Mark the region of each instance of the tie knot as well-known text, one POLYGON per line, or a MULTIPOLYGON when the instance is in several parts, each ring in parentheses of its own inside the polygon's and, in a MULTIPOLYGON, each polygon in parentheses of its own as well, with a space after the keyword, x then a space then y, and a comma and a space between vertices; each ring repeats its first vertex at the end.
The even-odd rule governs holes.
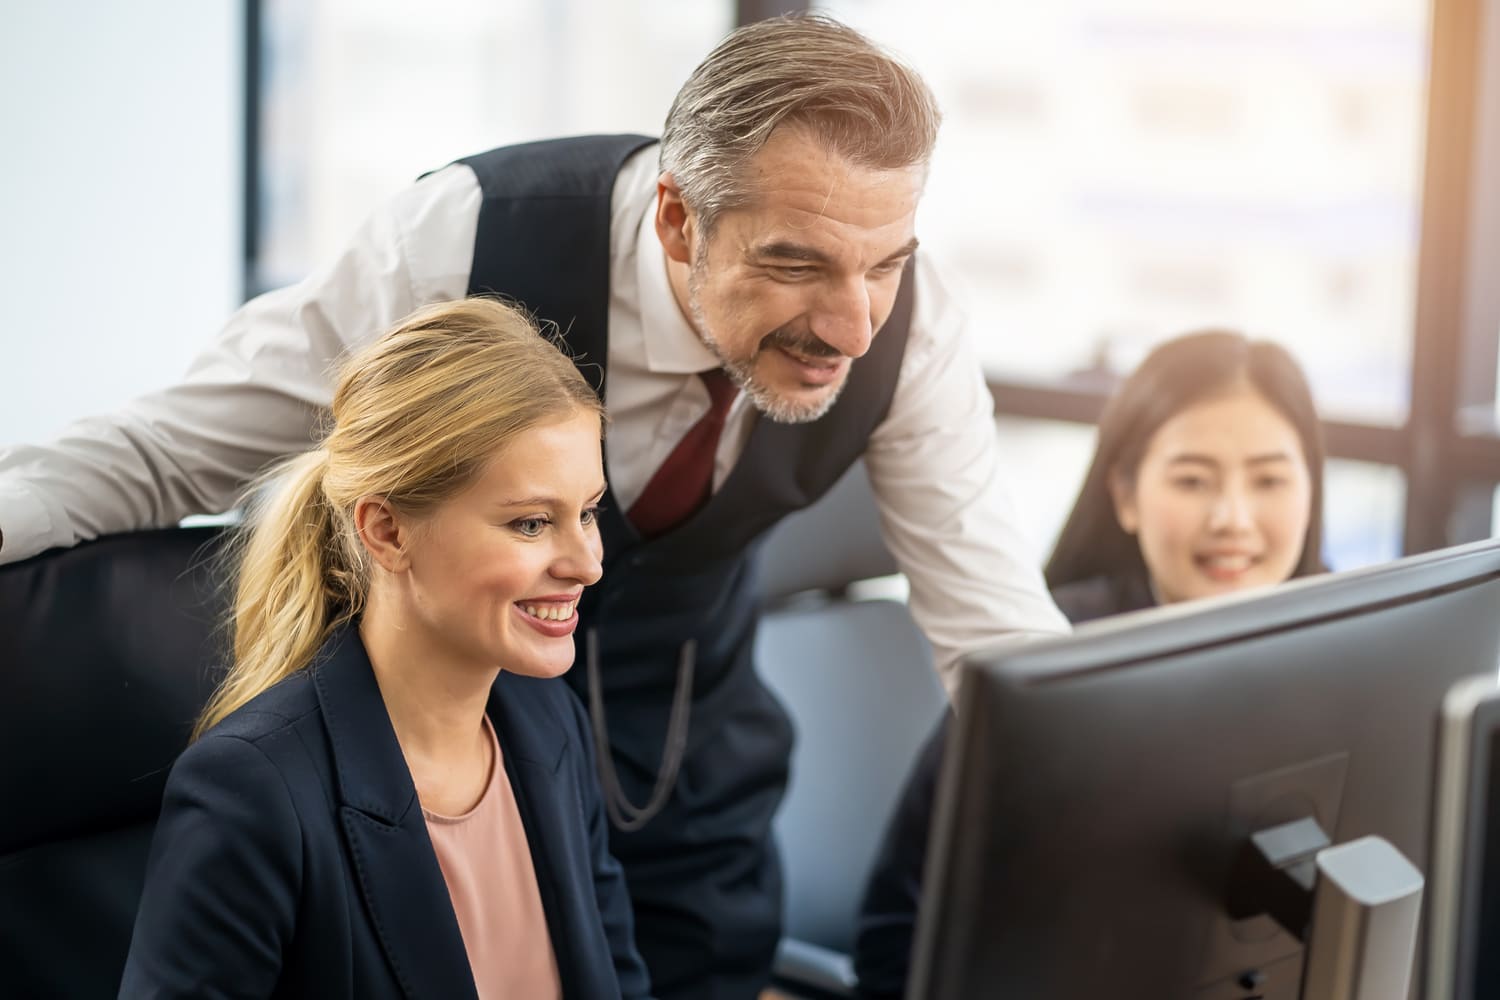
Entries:
POLYGON ((730 405, 739 391, 729 376, 721 369, 713 369, 698 373, 711 398, 710 413, 721 419, 725 416, 730 405))

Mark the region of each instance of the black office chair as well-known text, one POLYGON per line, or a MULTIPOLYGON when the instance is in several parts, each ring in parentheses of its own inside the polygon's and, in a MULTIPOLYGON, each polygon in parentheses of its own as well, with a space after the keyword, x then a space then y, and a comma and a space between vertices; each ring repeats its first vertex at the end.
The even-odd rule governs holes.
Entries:
POLYGON ((0 568, 0 872, 0 975, 7 996, 59 998, 113 997, 118 989, 167 770, 187 742, 193 720, 212 689, 226 634, 220 627, 226 595, 213 579, 213 558, 220 536, 214 529, 194 528, 123 534, 0 568))
POLYGON ((895 573, 896 565, 881 541, 873 495, 861 463, 815 506, 787 519, 774 530, 761 553, 763 619, 756 640, 756 669, 787 707, 797 733, 788 792, 775 822, 785 870, 784 936, 776 960, 776 984, 798 997, 851 997, 855 984, 851 955, 861 894, 885 825, 917 752, 948 703, 931 665, 931 650, 900 600, 851 600, 849 584, 895 573))

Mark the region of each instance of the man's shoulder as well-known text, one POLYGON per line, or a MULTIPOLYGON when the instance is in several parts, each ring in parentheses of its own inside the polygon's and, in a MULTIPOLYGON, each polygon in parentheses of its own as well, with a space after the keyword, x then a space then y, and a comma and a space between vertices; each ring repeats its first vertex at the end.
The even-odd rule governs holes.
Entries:
POLYGON ((582 195, 608 194, 621 167, 644 149, 657 143, 654 137, 636 134, 614 134, 565 137, 497 147, 459 160, 474 172, 488 197, 574 197, 582 195))

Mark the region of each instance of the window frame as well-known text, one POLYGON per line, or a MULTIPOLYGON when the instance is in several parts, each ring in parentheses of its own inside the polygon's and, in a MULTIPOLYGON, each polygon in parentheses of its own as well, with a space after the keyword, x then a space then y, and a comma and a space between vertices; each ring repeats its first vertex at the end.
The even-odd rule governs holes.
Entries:
MULTIPOLYGON (((1497 428, 1496 370, 1500 355, 1500 281, 1484 281, 1483 262, 1500 260, 1500 4, 1480 0, 1432 0, 1428 80, 1409 411, 1402 425, 1327 419, 1322 422, 1328 456, 1399 468, 1406 483, 1401 551, 1411 554, 1492 535, 1493 488, 1500 479, 1500 432, 1497 428)), ((260 140, 263 22, 263 0, 243 0, 245 52, 244 128, 243 287, 246 299, 263 291, 256 273, 261 241, 260 140)), ((997 415, 1096 424, 1111 386, 992 375, 988 379, 997 415)), ((810 0, 736 0, 736 25, 810 8, 810 0)))

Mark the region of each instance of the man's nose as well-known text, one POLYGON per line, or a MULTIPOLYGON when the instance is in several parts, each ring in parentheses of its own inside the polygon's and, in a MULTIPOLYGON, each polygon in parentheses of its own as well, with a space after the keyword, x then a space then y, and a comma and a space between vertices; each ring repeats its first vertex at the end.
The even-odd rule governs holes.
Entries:
POLYGON ((826 291, 811 319, 811 332, 819 339, 838 350, 842 355, 853 358, 860 357, 868 351, 873 337, 870 298, 867 286, 862 277, 836 284, 826 291))

